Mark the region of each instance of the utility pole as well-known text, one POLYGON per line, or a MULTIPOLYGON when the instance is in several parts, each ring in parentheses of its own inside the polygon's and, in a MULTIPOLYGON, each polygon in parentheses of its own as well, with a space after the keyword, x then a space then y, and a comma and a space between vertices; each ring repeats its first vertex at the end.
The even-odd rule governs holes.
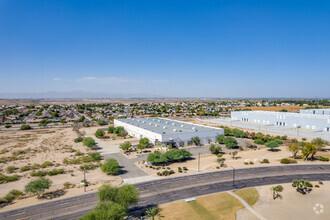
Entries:
POLYGON ((84 168, 84 192, 86 192, 86 173, 85 175, 86 171, 84 168))
POLYGON ((199 152, 198 159, 198 172, 200 172, 200 154, 199 152))

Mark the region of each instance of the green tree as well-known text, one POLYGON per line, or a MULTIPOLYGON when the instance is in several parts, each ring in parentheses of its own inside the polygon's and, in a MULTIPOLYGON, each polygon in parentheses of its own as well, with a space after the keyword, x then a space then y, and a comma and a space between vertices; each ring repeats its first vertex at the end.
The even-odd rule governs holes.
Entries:
POLYGON ((46 189, 49 189, 52 183, 52 181, 48 179, 42 177, 38 178, 40 179, 34 180, 28 183, 25 187, 25 192, 28 193, 36 194, 39 199, 41 195, 46 189))
POLYGON ((83 144, 89 148, 91 148, 95 146, 96 144, 95 140, 93 138, 89 137, 88 137, 83 140, 83 144))
POLYGON ((288 144, 288 149, 292 154, 293 158, 296 159, 296 157, 299 151, 300 151, 300 147, 298 142, 293 142, 288 144))
POLYGON ((274 200, 279 197, 280 197, 280 194, 279 193, 283 191, 283 187, 280 185, 276 185, 278 186, 273 186, 271 189, 273 193, 273 198, 274 200))
POLYGON ((111 202, 113 201, 109 201, 107 202, 100 202, 94 209, 94 210, 84 215, 84 216, 78 219, 82 220, 123 220, 124 218, 127 214, 126 208, 117 203, 111 202))
POLYGON ((98 138, 104 137, 105 133, 103 130, 99 129, 97 129, 96 133, 95 131, 95 136, 98 138))
POLYGON ((115 129, 115 127, 113 126, 109 126, 108 129, 108 133, 114 133, 115 129))
POLYGON ((309 155, 314 155, 317 151, 316 147, 312 144, 308 142, 306 142, 304 147, 302 149, 302 154, 306 161, 307 160, 308 160, 309 155))
POLYGON ((127 141, 125 142, 120 144, 120 148, 125 151, 130 151, 132 148, 132 146, 131 142, 127 141))
MULTIPOLYGON (((317 151, 321 151, 328 143, 328 142, 320 138, 316 138, 312 140, 311 143, 312 144, 316 147, 317 151)), ((314 156, 313 154, 312 157, 314 156)))
POLYGON ((270 142, 266 142, 265 146, 271 149, 272 152, 275 148, 279 147, 279 146, 278 142, 274 141, 268 141, 270 142))
POLYGON ((226 137, 224 143, 226 146, 226 147, 230 149, 237 146, 238 143, 235 138, 230 137, 226 137))
POLYGON ((309 185, 310 187, 310 182, 307 180, 302 179, 300 180, 295 179, 294 181, 293 179, 292 186, 295 187, 297 191, 303 194, 306 194, 306 190, 307 192, 309 185))
POLYGON ((192 137, 191 140, 195 145, 200 146, 201 145, 201 141, 199 137, 197 135, 196 137, 192 137))
POLYGON ((117 161, 118 160, 116 160, 112 158, 108 159, 100 166, 102 167, 100 167, 103 172, 107 174, 113 175, 117 175, 120 171, 120 167, 117 161))
POLYGON ((224 135, 221 135, 217 136, 217 142, 220 144, 224 144, 224 142, 226 138, 224 135))
POLYGON ((148 208, 145 212, 148 217, 152 220, 155 220, 155 217, 159 215, 159 208, 155 206, 154 207, 148 208))
POLYGON ((149 146, 150 142, 148 138, 142 138, 139 140, 139 144, 137 145, 137 149, 141 150, 142 153, 142 150, 149 146))
POLYGON ((235 159, 237 154, 238 154, 238 151, 235 151, 231 152, 231 155, 233 159, 235 159))

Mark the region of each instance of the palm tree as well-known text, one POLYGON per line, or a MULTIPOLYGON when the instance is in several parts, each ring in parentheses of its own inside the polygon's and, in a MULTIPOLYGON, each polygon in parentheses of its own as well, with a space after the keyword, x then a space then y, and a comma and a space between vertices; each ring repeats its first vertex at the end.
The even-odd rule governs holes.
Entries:
POLYGON ((158 216, 159 212, 159 211, 158 207, 154 206, 155 207, 148 208, 146 211, 146 215, 152 219, 150 220, 155 220, 155 217, 158 216))

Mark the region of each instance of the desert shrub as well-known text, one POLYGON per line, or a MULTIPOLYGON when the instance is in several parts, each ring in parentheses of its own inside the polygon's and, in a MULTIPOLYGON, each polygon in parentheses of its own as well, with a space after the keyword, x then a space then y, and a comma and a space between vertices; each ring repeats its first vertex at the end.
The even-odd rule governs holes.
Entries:
POLYGON ((322 185, 323 185, 323 182, 322 181, 318 181, 319 184, 322 185))
POLYGON ((81 156, 85 154, 80 151, 77 151, 75 154, 75 156, 81 156))
POLYGON ((53 164, 51 161, 46 161, 40 166, 43 168, 49 167, 54 165, 53 164))
POLYGON ((240 146, 239 149, 241 151, 243 151, 243 147, 240 146))
POLYGON ((10 151, 7 149, 2 149, 1 151, 0 149, 0 154, 4 154, 10 151))
POLYGON ((92 170, 98 168, 99 166, 95 164, 85 164, 80 166, 80 170, 92 170))
POLYGON ((77 143, 82 142, 84 140, 80 135, 78 138, 74 139, 74 142, 77 143))
POLYGON ((4 198, 6 200, 9 202, 10 202, 18 198, 23 195, 23 192, 22 192, 18 190, 14 189, 15 190, 11 190, 4 198))
POLYGON ((65 182, 64 184, 63 182, 63 186, 65 189, 74 188, 76 185, 69 182, 65 182))
POLYGON ((74 158, 72 159, 64 158, 63 161, 64 164, 81 164, 82 162, 81 158, 74 158))
POLYGON ((104 137, 105 133, 103 130, 99 129, 95 132, 95 136, 98 138, 104 137))
POLYGON ((248 162, 244 162, 245 165, 249 165, 249 163, 248 162))
POLYGON ((267 159, 263 159, 263 160, 259 162, 261 163, 269 163, 269 160, 267 159))
MULTIPOLYGON (((162 176, 166 176, 176 173, 172 170, 166 170, 162 172, 158 172, 157 175, 162 176)), ((182 170, 181 171, 182 173, 182 170)))
POLYGON ((22 172, 25 172, 31 170, 31 167, 29 166, 24 166, 20 168, 21 173, 22 172))
POLYGON ((12 202, 15 198, 15 196, 9 193, 3 198, 9 202, 12 202))
POLYGON ((287 136, 285 135, 283 136, 281 136, 281 140, 287 140, 287 136))
POLYGON ((115 127, 113 126, 109 126, 108 129, 108 133, 114 133, 115 129, 115 127))
POLYGON ((30 125, 26 124, 22 125, 21 124, 20 130, 28 130, 32 129, 30 125))
POLYGON ((251 165, 255 164, 251 161, 248 163, 251 165))
POLYGON ((259 139, 256 139, 255 138, 254 143, 259 145, 263 145, 266 143, 264 141, 259 139))
POLYGON ((31 166, 31 170, 35 170, 40 168, 40 165, 35 163, 31 166))
POLYGON ((316 189, 317 188, 321 187, 319 185, 315 185, 316 189))
POLYGON ((94 152, 96 153, 90 153, 89 155, 93 160, 94 161, 100 161, 101 160, 101 156, 99 152, 94 152))
POLYGON ((83 144, 89 148, 91 148, 95 146, 96 144, 95 140, 93 138, 89 137, 88 137, 83 140, 83 144))
POLYGON ((120 171, 120 167, 117 161, 117 160, 110 158, 112 159, 108 159, 101 165, 101 169, 104 173, 112 175, 117 175, 120 171))
POLYGON ((297 163, 297 161, 292 159, 284 158, 280 160, 280 163, 284 164, 288 164, 297 163))
POLYGON ((13 126, 10 125, 5 125, 5 128, 9 128, 13 126))
POLYGON ((329 158, 323 157, 322 157, 318 160, 325 162, 329 162, 329 158))
POLYGON ((48 174, 50 176, 55 176, 56 175, 65 173, 64 169, 55 169, 48 171, 47 175, 48 174))
POLYGON ((187 171, 189 169, 187 167, 183 167, 183 170, 187 171))
POLYGON ((33 177, 40 176, 38 177, 46 176, 47 175, 47 171, 39 171, 37 172, 33 172, 29 175, 33 177))
POLYGON ((16 181, 20 178, 19 177, 18 175, 7 176, 3 174, 0 174, 0 184, 10 182, 16 181))
POLYGON ((17 170, 18 168, 14 166, 8 166, 6 169, 6 170, 8 173, 12 173, 15 172, 16 168, 17 170))

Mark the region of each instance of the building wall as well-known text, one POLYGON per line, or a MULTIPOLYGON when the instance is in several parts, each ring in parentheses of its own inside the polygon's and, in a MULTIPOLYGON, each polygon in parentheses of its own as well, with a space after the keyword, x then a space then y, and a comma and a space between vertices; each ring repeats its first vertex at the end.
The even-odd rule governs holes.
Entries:
POLYGON ((128 133, 128 134, 132 136, 140 139, 146 137, 153 143, 157 141, 162 142, 174 142, 179 146, 180 141, 183 141, 185 146, 187 146, 192 137, 196 137, 197 136, 201 139, 201 143, 204 144, 208 143, 209 138, 213 142, 215 142, 218 135, 222 135, 224 134, 224 130, 220 128, 212 128, 212 130, 208 131, 201 131, 191 132, 183 133, 185 132, 180 132, 173 134, 159 134, 146 129, 117 120, 114 120, 114 127, 123 126, 128 133))
POLYGON ((231 111, 231 119, 240 121, 245 122, 255 123, 263 125, 270 125, 288 127, 294 127, 292 128, 300 127, 305 129, 309 129, 317 131, 330 131, 330 117, 323 115, 318 115, 304 114, 296 113, 276 112, 254 111, 231 111))
POLYGON ((330 117, 330 109, 302 109, 301 108, 300 113, 304 114, 308 114, 323 115, 329 115, 330 117))

